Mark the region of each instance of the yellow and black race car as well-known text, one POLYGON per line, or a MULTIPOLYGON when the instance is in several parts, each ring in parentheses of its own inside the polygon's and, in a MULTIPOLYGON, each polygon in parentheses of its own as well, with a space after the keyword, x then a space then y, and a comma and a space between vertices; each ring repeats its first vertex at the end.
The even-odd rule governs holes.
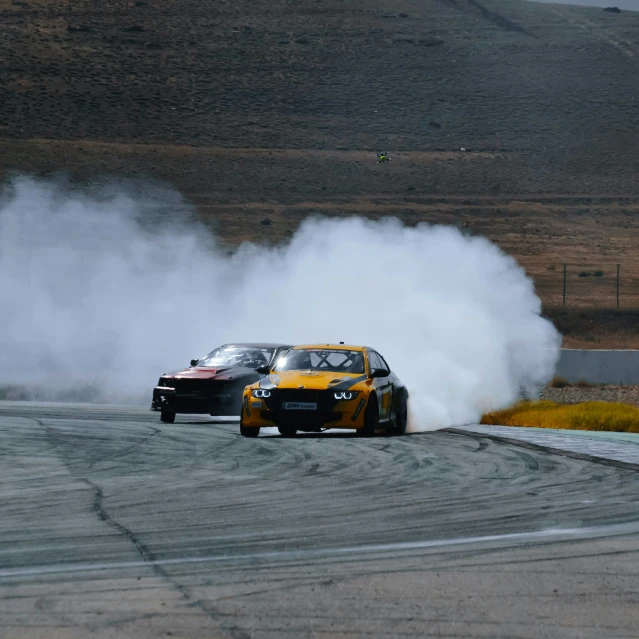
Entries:
POLYGON ((383 430, 396 434, 405 434, 407 425, 407 408, 408 392, 380 354, 368 347, 340 345, 313 345, 297 346, 282 354, 272 367, 263 367, 256 370, 269 375, 244 389, 239 432, 246 437, 257 437, 261 427, 277 427, 283 436, 294 436, 298 431, 317 432, 330 428, 355 429, 360 435, 374 435, 377 430, 383 430))

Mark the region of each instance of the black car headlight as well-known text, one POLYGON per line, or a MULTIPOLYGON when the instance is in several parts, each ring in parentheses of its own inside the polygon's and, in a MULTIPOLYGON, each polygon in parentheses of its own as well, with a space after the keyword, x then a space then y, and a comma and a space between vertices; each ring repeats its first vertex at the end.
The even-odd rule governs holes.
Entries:
POLYGON ((271 392, 270 390, 262 389, 256 389, 252 391, 252 396, 256 398, 267 398, 271 396, 271 392))
POLYGON ((166 377, 161 377, 158 382, 157 387, 156 385, 156 390, 161 393, 171 393, 175 392, 175 383, 170 379, 164 378, 166 377))
POLYGON ((357 397, 358 393, 357 391, 340 391, 334 393, 334 398, 337 400, 351 400, 357 397))

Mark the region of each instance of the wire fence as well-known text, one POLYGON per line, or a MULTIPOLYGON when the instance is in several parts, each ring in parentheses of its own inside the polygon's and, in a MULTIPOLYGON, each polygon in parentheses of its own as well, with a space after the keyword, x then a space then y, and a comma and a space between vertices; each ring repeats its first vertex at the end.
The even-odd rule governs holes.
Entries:
POLYGON ((639 264, 627 263, 552 263, 530 260, 521 260, 528 273, 534 280, 537 293, 546 307, 560 307, 613 309, 614 308, 639 309, 639 264))

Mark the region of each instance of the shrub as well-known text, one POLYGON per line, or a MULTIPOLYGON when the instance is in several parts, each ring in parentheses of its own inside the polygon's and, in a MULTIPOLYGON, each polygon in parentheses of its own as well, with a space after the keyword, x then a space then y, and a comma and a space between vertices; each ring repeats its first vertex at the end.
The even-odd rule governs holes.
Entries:
POLYGON ((564 388, 572 386, 570 382, 563 378, 558 376, 554 376, 548 387, 555 388, 564 388))
POLYGON ((607 402, 588 402, 571 405, 562 405, 549 401, 533 401, 520 403, 509 409, 487 413, 482 418, 481 423, 485 424, 530 427, 639 433, 639 408, 626 404, 607 402))

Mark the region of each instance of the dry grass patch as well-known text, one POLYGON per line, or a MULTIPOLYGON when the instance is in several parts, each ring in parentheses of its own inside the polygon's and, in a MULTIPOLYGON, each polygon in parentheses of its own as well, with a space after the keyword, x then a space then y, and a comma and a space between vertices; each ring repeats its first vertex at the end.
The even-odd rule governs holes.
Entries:
POLYGON ((582 430, 639 433, 639 408, 625 404, 609 402, 596 401, 570 405, 563 405, 550 401, 533 401, 520 403, 509 409, 487 413, 482 417, 481 424, 582 430))

